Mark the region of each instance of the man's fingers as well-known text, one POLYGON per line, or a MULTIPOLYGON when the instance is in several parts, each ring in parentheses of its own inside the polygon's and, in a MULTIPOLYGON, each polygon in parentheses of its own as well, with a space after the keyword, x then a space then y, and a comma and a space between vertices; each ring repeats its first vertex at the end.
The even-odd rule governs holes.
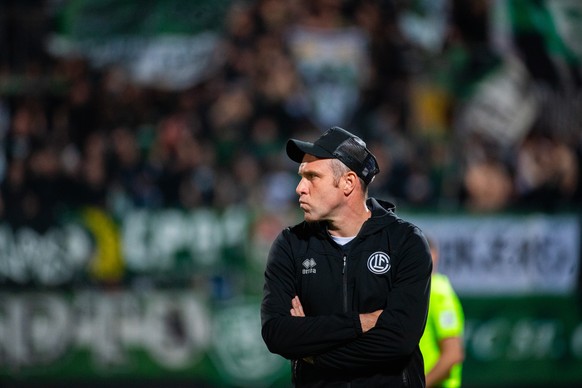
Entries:
POLYGON ((371 313, 361 314, 360 315, 360 320, 362 328, 362 330, 364 333, 375 327, 376 324, 379 317, 382 312, 382 310, 378 310, 371 313))
POLYGON ((291 301, 292 305, 290 312, 292 316, 300 317, 304 317, 305 316, 302 305, 301 304, 299 299, 296 295, 291 301))

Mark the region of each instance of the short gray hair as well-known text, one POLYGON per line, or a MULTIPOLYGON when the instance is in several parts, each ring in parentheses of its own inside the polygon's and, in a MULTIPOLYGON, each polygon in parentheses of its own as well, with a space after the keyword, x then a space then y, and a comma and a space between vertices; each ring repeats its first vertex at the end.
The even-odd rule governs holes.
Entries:
MULTIPOLYGON (((339 185, 340 180, 343 175, 352 170, 342 162, 337 159, 330 159, 330 163, 333 175, 334 181, 335 186, 339 185)), ((358 177, 364 193, 367 194, 367 186, 362 178, 358 177)))

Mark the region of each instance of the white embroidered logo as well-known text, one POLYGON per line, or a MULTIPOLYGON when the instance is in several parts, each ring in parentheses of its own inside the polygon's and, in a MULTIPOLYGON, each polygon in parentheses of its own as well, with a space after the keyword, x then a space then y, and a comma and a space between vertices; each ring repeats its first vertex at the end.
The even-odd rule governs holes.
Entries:
POLYGON ((311 259, 307 259, 302 262, 302 264, 304 268, 302 271, 303 274, 315 274, 316 272, 316 268, 315 270, 316 263, 314 259, 312 257, 311 259))
POLYGON ((372 273, 380 275, 385 273, 389 271, 391 267, 390 261, 390 257, 384 252, 379 251, 372 254, 368 259, 367 264, 368 268, 372 273))

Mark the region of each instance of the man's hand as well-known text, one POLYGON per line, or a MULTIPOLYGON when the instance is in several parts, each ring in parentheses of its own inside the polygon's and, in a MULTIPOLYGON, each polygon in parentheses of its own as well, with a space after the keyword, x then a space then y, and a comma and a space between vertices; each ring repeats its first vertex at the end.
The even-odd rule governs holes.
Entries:
MULTIPOLYGON (((305 317, 305 312, 304 314, 303 308, 297 295, 292 299, 291 304, 292 302, 292 307, 290 310, 291 316, 296 317, 305 317)), ((303 357, 303 360, 308 363, 313 364, 315 363, 315 357, 313 356, 309 356, 307 357, 303 357)))
POLYGON ((305 317, 305 312, 304 314, 303 308, 297 295, 292 300, 292 307, 290 310, 291 316, 298 317, 305 317))
POLYGON ((371 329, 376 325, 378 318, 382 312, 382 310, 377 310, 371 313, 360 314, 359 316, 362 329, 362 332, 365 333, 371 329))
MULTIPOLYGON (((365 333, 371 329, 375 326, 379 317, 383 310, 377 310, 371 313, 359 314, 360 321, 363 333, 365 333)), ((304 314, 303 307, 297 295, 291 300, 292 307, 290 311, 291 316, 296 317, 305 317, 305 312, 304 314)))

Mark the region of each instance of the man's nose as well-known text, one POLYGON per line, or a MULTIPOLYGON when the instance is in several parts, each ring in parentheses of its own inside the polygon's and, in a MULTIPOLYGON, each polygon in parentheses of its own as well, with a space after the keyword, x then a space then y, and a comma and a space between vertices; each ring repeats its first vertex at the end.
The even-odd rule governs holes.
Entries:
POLYGON ((299 196, 300 195, 305 192, 305 188, 304 179, 302 178, 299 182, 296 188, 296 192, 299 196))

